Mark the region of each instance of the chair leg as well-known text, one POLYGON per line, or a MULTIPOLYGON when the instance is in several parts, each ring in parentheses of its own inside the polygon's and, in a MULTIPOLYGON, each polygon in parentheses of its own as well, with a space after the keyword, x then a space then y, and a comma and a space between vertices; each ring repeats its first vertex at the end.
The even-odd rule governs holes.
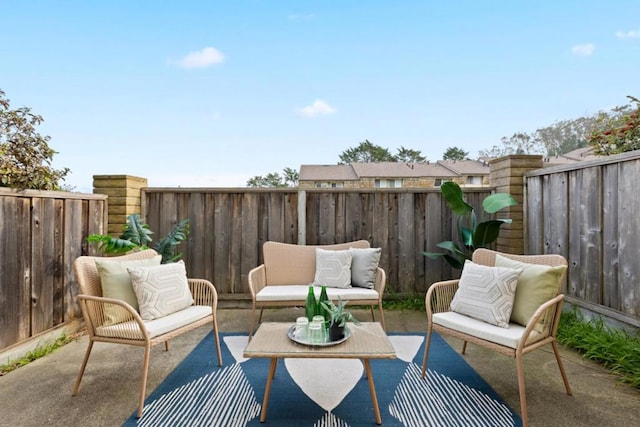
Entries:
POLYGON ((169 351, 169 344, 168 340, 164 342, 165 350, 165 351, 169 351))
POLYGON ((384 317, 383 307, 381 303, 379 305, 380 317, 380 321, 383 328, 386 332, 385 318, 384 317))
POLYGON ((425 378, 427 367, 429 350, 430 348, 430 344, 432 333, 432 324, 430 323, 428 327, 426 336, 425 341, 425 346, 423 362, 421 374, 421 378, 425 378))
POLYGON ((466 352, 467 345, 467 341, 465 341, 464 340, 462 349, 461 354, 465 354, 466 352))
POLYGON ((88 346, 85 353, 84 359, 83 361, 77 378, 72 392, 72 396, 76 396, 78 392, 81 381, 93 346, 94 342, 90 339, 88 346))
POLYGON ((255 301, 252 305, 251 318, 250 317, 249 335, 248 339, 251 340, 253 333, 255 325, 255 309, 256 311, 255 305, 255 301))
POLYGON ((219 366, 223 366, 221 351, 219 336, 218 329, 217 321, 216 317, 213 317, 213 332, 215 340, 217 352, 218 362, 219 366))
POLYGON ((262 323, 262 321, 264 308, 263 306, 260 310, 260 314, 259 316, 258 323, 262 323))
POLYGON ((515 356, 516 360, 516 365, 518 381, 520 403, 521 405, 521 415, 523 423, 523 427, 528 427, 528 418, 526 398, 525 385, 524 371, 523 364, 523 356, 521 352, 517 352, 515 356))
POLYGON ((560 355, 559 350, 557 346, 557 341, 553 341, 551 342, 555 357, 557 361, 559 368, 565 387, 567 394, 571 396, 572 395, 572 391, 570 386, 568 380, 560 355))
POLYGON ((374 312, 373 305, 370 305, 370 311, 372 318, 372 322, 375 322, 375 317, 374 312))
POLYGON ((146 391, 146 387, 148 372, 151 346, 148 342, 145 348, 145 352, 144 356, 143 369, 141 383, 141 389, 137 417, 139 418, 142 416, 143 410, 146 391))

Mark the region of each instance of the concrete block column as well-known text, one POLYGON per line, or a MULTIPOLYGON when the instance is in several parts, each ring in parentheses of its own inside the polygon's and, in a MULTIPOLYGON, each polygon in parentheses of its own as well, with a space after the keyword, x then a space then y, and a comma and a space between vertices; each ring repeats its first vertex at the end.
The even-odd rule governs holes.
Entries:
POLYGON ((108 195, 108 220, 107 233, 115 237, 120 235, 126 222, 126 216, 133 214, 141 214, 141 189, 148 186, 148 179, 129 175, 93 175, 93 193, 108 195))
POLYGON ((490 185, 494 187, 496 193, 510 193, 519 204, 505 209, 497 214, 497 218, 511 218, 513 223, 502 225, 499 239, 496 243, 496 250, 507 253, 516 254, 524 254, 526 235, 524 225, 523 203, 524 199, 524 174, 531 170, 543 168, 542 155, 510 155, 489 161, 490 171, 490 185))

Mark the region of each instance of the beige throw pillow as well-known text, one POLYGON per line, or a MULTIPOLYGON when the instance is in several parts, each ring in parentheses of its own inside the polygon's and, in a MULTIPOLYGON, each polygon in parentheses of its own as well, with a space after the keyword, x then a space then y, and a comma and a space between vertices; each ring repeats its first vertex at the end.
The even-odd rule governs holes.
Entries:
MULTIPOLYGON (((119 261, 104 259, 96 259, 95 262, 101 280, 102 296, 119 300, 124 301, 131 305, 136 311, 139 310, 137 298, 134 291, 129 274, 127 270, 128 267, 160 265, 162 256, 158 255, 151 258, 146 259, 123 261, 119 261)), ((106 325, 110 325, 129 320, 125 311, 123 311, 117 306, 109 304, 105 306, 106 325)))
POLYGON ((313 285, 326 285, 327 287, 342 288, 351 288, 351 269, 352 255, 349 250, 327 250, 316 248, 316 270, 313 285))
POLYGON ((497 326, 507 328, 509 324, 518 277, 521 271, 510 268, 492 267, 476 264, 467 260, 464 265, 458 288, 451 303, 451 310, 497 326))
POLYGON ((517 268, 523 270, 518 279, 513 309, 511 315, 511 321, 521 325, 526 326, 529 320, 540 305, 556 296, 559 291, 561 283, 560 280, 566 269, 566 266, 558 266, 554 267, 543 265, 525 263, 513 260, 503 256, 496 254, 495 265, 499 267, 517 268))
POLYGON ((165 316, 191 306, 194 301, 188 285, 185 266, 183 260, 173 263, 150 267, 133 267, 128 269, 134 290, 137 297, 140 310, 140 315, 143 320, 151 320, 165 316))

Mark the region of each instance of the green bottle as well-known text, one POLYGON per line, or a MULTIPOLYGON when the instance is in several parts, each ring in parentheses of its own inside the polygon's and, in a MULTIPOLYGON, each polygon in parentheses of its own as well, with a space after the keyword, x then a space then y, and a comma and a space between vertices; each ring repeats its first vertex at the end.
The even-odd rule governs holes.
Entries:
POLYGON ((320 296, 318 302, 318 307, 317 314, 322 315, 325 320, 325 329, 328 329, 331 318, 330 312, 323 307, 322 303, 329 300, 327 294, 326 286, 322 284, 320 296))
POLYGON ((308 293, 305 306, 305 314, 310 323, 314 315, 316 315, 317 306, 317 302, 315 296, 313 286, 309 286, 308 293))

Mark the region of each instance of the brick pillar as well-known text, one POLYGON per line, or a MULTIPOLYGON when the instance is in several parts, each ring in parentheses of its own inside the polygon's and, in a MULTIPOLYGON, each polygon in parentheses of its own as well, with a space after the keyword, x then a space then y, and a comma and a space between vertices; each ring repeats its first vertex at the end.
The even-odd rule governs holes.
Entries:
POLYGON ((497 214, 497 218, 511 218, 513 223, 503 225, 495 247, 497 251, 514 254, 524 254, 525 244, 525 235, 523 210, 524 190, 524 174, 531 170, 543 168, 542 155, 510 155, 490 161, 490 185, 495 187, 495 192, 502 193, 510 193, 519 204, 504 209, 497 214))
POLYGON ((107 233, 115 237, 120 235, 126 222, 126 216, 133 214, 141 214, 141 189, 148 186, 146 178, 127 175, 93 175, 93 193, 104 194, 108 195, 108 220, 107 233))

